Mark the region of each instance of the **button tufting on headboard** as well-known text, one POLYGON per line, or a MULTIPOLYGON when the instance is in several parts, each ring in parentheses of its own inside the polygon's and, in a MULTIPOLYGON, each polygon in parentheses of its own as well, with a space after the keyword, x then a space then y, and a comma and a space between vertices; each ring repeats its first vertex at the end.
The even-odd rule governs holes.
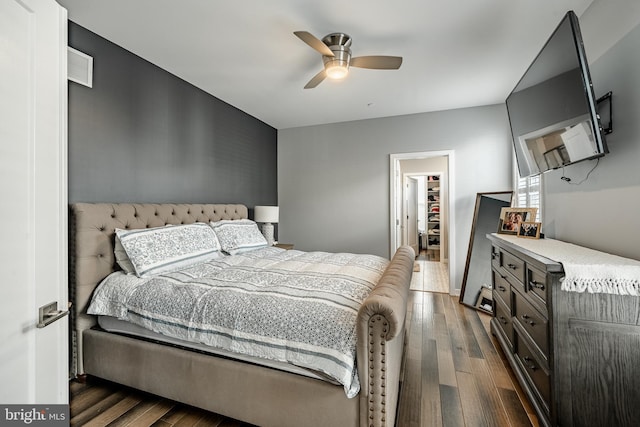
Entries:
MULTIPOLYGON (((223 219, 241 219, 248 218, 248 211, 245 205, 197 204, 184 204, 78 203, 71 205, 69 251, 69 282, 72 305, 72 317, 77 341, 78 353, 82 350, 82 331, 96 324, 95 317, 85 314, 92 292, 101 280, 118 268, 114 254, 114 237, 116 228, 138 229, 162 226, 169 224, 187 224, 199 221, 203 222, 216 221, 223 219), (201 211, 202 217, 190 214, 201 211)), ((83 372, 81 358, 75 358, 79 374, 83 372)))

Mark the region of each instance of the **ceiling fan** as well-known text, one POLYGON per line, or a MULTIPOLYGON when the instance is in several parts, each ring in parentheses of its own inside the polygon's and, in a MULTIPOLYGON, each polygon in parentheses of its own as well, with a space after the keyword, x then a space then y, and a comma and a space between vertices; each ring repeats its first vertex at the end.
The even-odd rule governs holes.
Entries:
POLYGON ((311 47, 322 54, 324 69, 314 76, 304 87, 306 89, 314 88, 322 82, 325 78, 340 79, 346 77, 350 66, 354 67, 372 69, 399 69, 402 63, 402 57, 394 56, 368 56, 352 57, 350 48, 352 43, 351 37, 344 33, 332 33, 327 35, 321 40, 306 31, 295 31, 294 34, 311 47))

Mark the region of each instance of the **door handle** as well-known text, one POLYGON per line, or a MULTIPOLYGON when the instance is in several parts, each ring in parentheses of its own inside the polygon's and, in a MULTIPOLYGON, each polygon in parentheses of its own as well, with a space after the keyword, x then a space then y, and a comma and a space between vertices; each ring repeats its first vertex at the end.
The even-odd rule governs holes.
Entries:
POLYGON ((58 310, 58 306, 56 300, 39 308, 38 315, 38 321, 37 328, 43 328, 52 323, 64 317, 69 314, 69 310, 61 311, 63 310, 58 310))

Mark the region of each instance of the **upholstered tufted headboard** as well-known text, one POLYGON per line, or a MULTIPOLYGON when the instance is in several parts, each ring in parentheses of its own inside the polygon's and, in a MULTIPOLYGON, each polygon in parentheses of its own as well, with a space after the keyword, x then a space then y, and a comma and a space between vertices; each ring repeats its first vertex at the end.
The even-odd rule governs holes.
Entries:
POLYGON ((69 292, 72 303, 72 320, 74 327, 74 364, 76 373, 83 373, 82 360, 82 331, 96 325, 96 317, 86 314, 86 309, 95 288, 106 276, 119 268, 115 262, 114 249, 115 228, 136 229, 181 224, 216 221, 224 219, 231 220, 248 218, 248 211, 246 205, 236 204, 143 204, 77 203, 71 205, 70 222, 69 274, 70 286, 69 292))

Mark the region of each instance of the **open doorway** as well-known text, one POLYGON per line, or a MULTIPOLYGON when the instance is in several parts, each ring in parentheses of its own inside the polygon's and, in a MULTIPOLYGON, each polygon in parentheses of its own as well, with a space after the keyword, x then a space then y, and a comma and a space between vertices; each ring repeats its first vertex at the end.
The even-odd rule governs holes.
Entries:
POLYGON ((412 283, 412 289, 442 292, 456 294, 451 279, 451 272, 455 270, 453 253, 455 240, 454 231, 448 225, 454 223, 454 212, 450 208, 451 200, 455 200, 453 196, 453 150, 441 151, 394 154, 390 155, 390 211, 391 223, 390 231, 391 253, 404 244, 412 245, 416 237, 418 241, 416 271, 423 273, 417 277, 424 277, 425 287, 418 289, 421 285, 412 283), (413 205, 410 189, 413 181, 418 183, 418 193, 415 209, 413 205), (414 209, 418 210, 415 227, 411 213, 414 209))

